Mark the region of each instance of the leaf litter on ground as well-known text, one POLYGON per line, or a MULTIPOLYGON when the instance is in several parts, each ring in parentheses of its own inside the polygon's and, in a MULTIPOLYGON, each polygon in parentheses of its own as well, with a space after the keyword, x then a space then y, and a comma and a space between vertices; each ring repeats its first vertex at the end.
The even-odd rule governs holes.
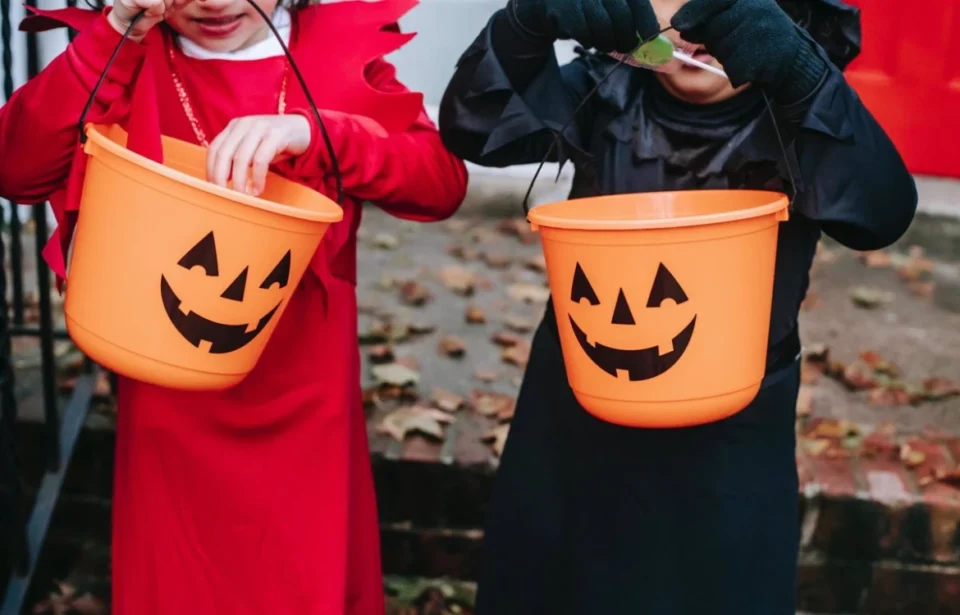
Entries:
POLYGON ((444 436, 444 427, 452 423, 455 419, 448 413, 441 410, 417 405, 401 407, 388 414, 377 428, 378 433, 382 433, 402 442, 410 433, 417 433, 441 440, 444 436))

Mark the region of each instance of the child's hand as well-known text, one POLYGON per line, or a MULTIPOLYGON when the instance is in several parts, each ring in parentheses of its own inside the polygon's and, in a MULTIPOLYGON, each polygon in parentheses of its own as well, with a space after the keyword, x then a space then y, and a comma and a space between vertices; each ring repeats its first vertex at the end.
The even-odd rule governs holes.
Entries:
POLYGON ((511 0, 506 11, 512 11, 512 18, 516 19, 524 30, 548 38, 573 39, 586 48, 595 48, 600 52, 620 51, 627 54, 632 51, 640 44, 640 37, 647 38, 659 32, 658 21, 649 0, 511 0))
POLYGON ((826 70, 826 64, 812 49, 812 44, 801 35, 797 26, 774 0, 691 0, 677 11, 671 22, 684 39, 693 43, 701 43, 722 65, 734 86, 753 83, 769 88, 778 100, 788 103, 797 102, 813 91, 826 70))
POLYGON ((142 11, 146 12, 131 32, 130 38, 139 42, 151 28, 164 19, 167 14, 187 4, 193 0, 116 0, 107 18, 113 28, 121 34, 125 33, 134 17, 142 11))
POLYGON ((307 119, 299 114, 250 116, 233 120, 211 143, 207 155, 207 174, 210 181, 226 188, 230 179, 234 190, 259 195, 264 189, 269 165, 276 161, 301 155, 309 148, 311 140, 311 126, 307 119), (252 185, 248 188, 248 177, 252 185))

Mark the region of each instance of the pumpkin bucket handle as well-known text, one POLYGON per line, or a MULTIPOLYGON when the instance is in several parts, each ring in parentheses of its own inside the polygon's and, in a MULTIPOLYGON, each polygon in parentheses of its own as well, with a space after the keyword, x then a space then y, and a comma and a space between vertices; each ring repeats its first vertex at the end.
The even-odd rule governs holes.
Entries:
MULTIPOLYGON (((264 20, 278 41, 302 89, 317 123, 319 127, 327 149, 336 183, 337 196, 336 202, 341 205, 344 197, 342 176, 339 163, 331 141, 316 104, 310 93, 305 81, 286 44, 269 17, 254 0, 246 0, 264 20)), ((95 100, 97 94, 123 44, 128 38, 134 27, 143 16, 145 12, 141 11, 132 20, 105 66, 89 97, 78 122, 79 140, 82 145, 86 143, 87 137, 85 130, 86 119, 95 100)))

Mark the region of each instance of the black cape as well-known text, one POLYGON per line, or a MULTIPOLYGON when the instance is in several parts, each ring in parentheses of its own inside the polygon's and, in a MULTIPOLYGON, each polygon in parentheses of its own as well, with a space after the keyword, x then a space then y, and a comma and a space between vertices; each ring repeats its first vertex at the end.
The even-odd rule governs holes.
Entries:
MULTIPOLYGON (((794 615, 799 519, 794 427, 799 378, 797 317, 817 243, 823 231, 855 250, 877 249, 895 241, 911 223, 917 200, 915 185, 893 145, 846 83, 837 65, 818 47, 830 70, 812 96, 791 108, 776 108, 777 122, 788 144, 786 160, 778 143, 771 115, 759 90, 748 89, 729 101, 703 107, 686 105, 669 96, 651 71, 621 67, 603 84, 566 132, 556 161, 572 161, 576 169, 571 197, 633 192, 714 188, 759 188, 789 192, 787 163, 797 182, 790 220, 780 227, 766 379, 755 402, 728 420, 693 428, 669 430, 628 429, 599 421, 580 407, 568 386, 551 303, 535 336, 510 435, 497 477, 485 534, 485 564, 478 595, 478 615, 794 615)), ((492 32, 503 26, 502 10, 463 55, 441 106, 440 129, 448 149, 467 160, 496 167, 539 162, 575 107, 616 62, 605 56, 585 54, 561 69, 551 50, 504 44, 492 32)))

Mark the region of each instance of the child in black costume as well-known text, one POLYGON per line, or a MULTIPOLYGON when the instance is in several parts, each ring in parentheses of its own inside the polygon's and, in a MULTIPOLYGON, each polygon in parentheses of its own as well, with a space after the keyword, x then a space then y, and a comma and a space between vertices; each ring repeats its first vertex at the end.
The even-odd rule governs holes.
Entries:
POLYGON ((841 69, 859 53, 859 13, 835 0, 729 0, 510 0, 463 55, 441 106, 440 127, 446 146, 459 157, 493 168, 540 161, 582 100, 617 62, 604 52, 626 52, 670 23, 669 37, 698 44, 697 57, 724 69, 731 81, 689 67, 668 75, 621 65, 599 88, 563 135, 556 161, 572 160, 576 170, 571 197, 666 190, 746 188, 793 192, 790 170, 796 183, 790 220, 780 226, 766 376, 755 402, 730 419, 692 428, 655 430, 620 427, 594 418, 578 404, 567 383, 552 303, 538 329, 494 491, 485 536, 486 564, 479 588, 478 615, 794 615, 799 519, 794 427, 799 378, 798 309, 808 287, 808 273, 821 232, 856 250, 877 250, 897 240, 910 224, 917 204, 916 186, 891 142, 842 77, 841 69), (572 39, 595 50, 560 68, 552 50, 556 39, 572 39), (785 141, 788 164, 784 160, 767 101, 785 141))

